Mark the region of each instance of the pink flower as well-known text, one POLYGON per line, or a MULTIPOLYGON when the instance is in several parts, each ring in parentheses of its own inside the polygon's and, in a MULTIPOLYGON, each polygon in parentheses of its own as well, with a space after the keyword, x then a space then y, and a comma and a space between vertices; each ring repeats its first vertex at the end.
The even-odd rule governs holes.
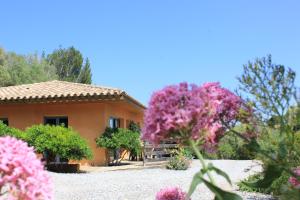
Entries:
MULTIPOLYGON (((289 183, 293 185, 295 188, 300 189, 300 181, 295 177, 290 177, 289 179, 289 183)), ((300 178, 300 167, 296 168, 294 171, 295 175, 299 176, 300 178)))
POLYGON ((28 147, 27 143, 24 142, 11 137, 0 137, 0 195, 3 194, 2 198, 6 199, 17 200, 17 199, 28 200, 47 200, 52 199, 52 186, 49 175, 47 173, 44 169, 43 165, 34 152, 33 148, 28 147))
POLYGON ((226 130, 226 128, 222 126, 223 122, 229 124, 237 118, 240 109, 242 105, 242 100, 237 96, 228 90, 221 87, 219 83, 207 83, 201 86, 193 85, 189 85, 186 83, 182 83, 178 85, 168 86, 161 90, 154 93, 151 98, 148 108, 145 113, 144 120, 144 125, 142 139, 146 140, 153 143, 158 143, 165 139, 172 138, 180 140, 185 140, 192 139, 196 140, 201 139, 205 142, 204 146, 214 146, 223 135, 226 130))
POLYGON ((181 188, 175 187, 168 187, 170 188, 166 188, 159 191, 156 196, 156 200, 187 200, 187 194, 180 189, 181 188))

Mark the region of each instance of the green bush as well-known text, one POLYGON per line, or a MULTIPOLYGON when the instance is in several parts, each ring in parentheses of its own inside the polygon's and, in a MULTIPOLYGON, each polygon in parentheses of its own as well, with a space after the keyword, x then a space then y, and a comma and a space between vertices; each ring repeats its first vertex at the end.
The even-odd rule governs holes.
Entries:
MULTIPOLYGON (((292 138, 294 139, 288 139, 286 135, 284 135, 280 134, 280 132, 269 128, 268 132, 266 132, 259 137, 257 141, 261 147, 261 149, 267 152, 268 152, 275 157, 282 160, 282 161, 286 162, 286 165, 291 169, 296 167, 299 166, 300 162, 300 132, 293 133, 292 138), (280 154, 285 154, 284 156, 280 154)), ((266 165, 273 162, 271 160, 262 156, 258 155, 258 158, 263 161, 264 165, 266 165)))
POLYGON ((27 136, 26 136, 25 132, 22 131, 18 129, 14 128, 12 128, 6 125, 1 121, 0 122, 0 137, 3 136, 10 136, 23 140, 27 141, 25 140, 27 140, 27 136))
POLYGON ((267 188, 254 188, 247 185, 246 183, 250 183, 255 182, 262 179, 263 178, 263 174, 262 173, 258 173, 250 176, 241 182, 238 183, 239 189, 239 190, 249 192, 257 192, 267 194, 271 194, 275 196, 279 196, 283 194, 283 189, 287 184, 288 186, 288 180, 290 176, 290 175, 285 172, 283 172, 283 174, 271 184, 271 186, 267 188))
POLYGON ((70 128, 66 128, 62 126, 39 125, 35 125, 27 129, 26 128, 27 140, 30 146, 34 146, 35 150, 39 153, 47 154, 49 158, 50 157, 58 156, 63 160, 67 161, 71 159, 73 160, 90 159, 92 158, 92 152, 85 140, 81 138, 79 134, 70 128))
POLYGON ((270 192, 264 189, 256 188, 251 187, 244 183, 250 183, 255 182, 263 178, 263 175, 261 173, 257 173, 257 174, 252 175, 248 177, 242 181, 237 184, 239 188, 239 190, 247 192, 253 192, 253 193, 255 192, 268 194, 270 192))
POLYGON ((140 128, 139 124, 136 123, 132 121, 131 120, 128 126, 128 129, 134 132, 140 133, 141 132, 141 128, 140 128))
POLYGON ((217 158, 220 159, 238 159, 239 156, 237 152, 238 149, 235 149, 233 145, 227 142, 223 142, 226 140, 222 141, 218 147, 216 154, 217 158))
POLYGON ((115 138, 117 142, 118 140, 119 146, 120 148, 125 149, 131 152, 133 151, 138 153, 141 152, 141 145, 140 134, 137 132, 130 131, 129 129, 118 129, 118 132, 112 137, 115 138))
POLYGON ((135 132, 128 129, 119 128, 115 129, 110 128, 106 128, 105 132, 99 137, 96 140, 97 146, 99 147, 103 147, 108 149, 114 153, 114 159, 113 163, 118 164, 124 159, 119 155, 121 150, 126 150, 132 153, 133 153, 137 154, 141 152, 141 145, 140 134, 139 132, 135 132))
MULTIPOLYGON (((238 183, 240 190, 250 192, 258 192, 275 195, 281 199, 287 199, 288 196, 294 195, 296 191, 287 186, 289 185, 288 180, 291 175, 284 171, 283 172, 280 177, 273 181, 273 182, 269 187, 265 188, 258 188, 254 189, 242 183, 238 183)), ((284 135, 280 135, 280 133, 270 128, 268 131, 263 134, 258 138, 258 142, 263 150, 267 151, 276 156, 280 151, 280 145, 287 142, 284 135)), ((288 161, 288 167, 292 169, 299 166, 299 154, 289 154, 282 159, 288 161)), ((290 146, 290 147, 294 146, 294 149, 299 150, 300 148, 300 132, 294 133, 294 142, 290 144, 284 144, 290 146)), ((258 173, 249 177, 242 181, 247 182, 254 182, 258 180, 262 179, 263 175, 262 173, 258 173)), ((263 168, 264 167, 273 162, 269 160, 262 156, 257 156, 263 163, 263 168)))
POLYGON ((120 147, 119 143, 116 139, 116 137, 113 138, 113 136, 118 130, 119 129, 115 129, 107 127, 102 135, 96 139, 96 142, 98 147, 102 147, 106 148, 110 150, 112 150, 116 149, 120 147))
POLYGON ((282 190, 281 188, 282 193, 279 197, 280 200, 300 200, 300 189, 296 189, 290 185, 285 185, 287 186, 283 186, 282 190))
MULTIPOLYGON (((207 155, 208 158, 217 159, 221 159, 240 160, 250 160, 255 158, 256 154, 253 152, 249 151, 247 147, 245 142, 241 141, 243 140, 239 138, 231 132, 227 132, 224 136, 219 142, 217 150, 212 154, 207 155)), ((244 128, 239 126, 239 127, 234 128, 240 130, 244 128)))
POLYGON ((186 170, 189 168, 191 161, 192 157, 193 157, 191 153, 188 149, 180 148, 178 149, 180 150, 174 150, 176 151, 172 152, 173 155, 169 160, 166 166, 167 169, 174 170, 186 170))

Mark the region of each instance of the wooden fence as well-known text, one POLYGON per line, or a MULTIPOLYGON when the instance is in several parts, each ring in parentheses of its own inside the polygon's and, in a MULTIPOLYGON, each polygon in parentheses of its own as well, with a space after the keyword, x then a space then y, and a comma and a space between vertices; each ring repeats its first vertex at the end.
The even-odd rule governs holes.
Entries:
POLYGON ((143 152, 143 161, 144 167, 147 163, 151 162, 162 161, 168 160, 171 156, 171 151, 177 149, 178 147, 178 145, 176 143, 167 141, 158 145, 153 145, 148 143, 144 143, 143 152))

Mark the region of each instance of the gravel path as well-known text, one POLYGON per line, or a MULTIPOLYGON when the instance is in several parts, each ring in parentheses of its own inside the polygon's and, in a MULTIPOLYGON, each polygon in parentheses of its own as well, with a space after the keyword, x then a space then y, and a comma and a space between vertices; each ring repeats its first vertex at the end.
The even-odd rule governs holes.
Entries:
MULTIPOLYGON (((152 169, 134 170, 103 172, 98 172, 82 174, 61 174, 51 173, 55 186, 55 200, 151 200, 155 199, 156 192, 165 187, 170 186, 178 186, 186 190, 188 190, 193 175, 198 171, 200 166, 196 160, 194 160, 189 170, 183 171, 177 171, 162 169, 152 169)), ((222 169, 229 174, 231 180, 235 183, 253 173, 260 170, 260 166, 253 161, 227 161, 210 161, 216 166, 222 169)), ((200 184, 192 197, 193 200, 211 200, 213 197, 209 190, 204 186, 200 184)), ((263 195, 240 193, 244 199, 251 200, 267 200, 271 198, 263 195)), ((230 189, 230 187, 222 177, 216 177, 216 181, 223 189, 230 189)))

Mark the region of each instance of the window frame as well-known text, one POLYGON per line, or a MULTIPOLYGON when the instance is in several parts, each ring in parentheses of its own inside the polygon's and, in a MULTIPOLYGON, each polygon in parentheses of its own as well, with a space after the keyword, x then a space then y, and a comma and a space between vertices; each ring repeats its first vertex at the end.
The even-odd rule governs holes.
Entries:
POLYGON ((2 117, 1 116, 0 121, 4 122, 2 123, 5 124, 7 126, 9 126, 9 121, 8 117, 2 117))
POLYGON ((120 128, 121 126, 121 119, 117 117, 110 117, 108 121, 109 125, 110 128, 120 128), (112 124, 111 124, 111 120, 113 120, 113 123, 112 121, 113 125, 113 126, 111 126, 112 124), (118 125, 115 127, 116 123, 118 125))
POLYGON ((67 124, 64 124, 64 125, 67 129, 69 126, 69 121, 68 116, 44 116, 44 125, 47 125, 46 121, 49 119, 54 119, 55 121, 55 125, 53 124, 48 124, 50 125, 59 126, 63 124, 64 123, 59 123, 60 121, 60 119, 65 119, 67 120, 67 124))

